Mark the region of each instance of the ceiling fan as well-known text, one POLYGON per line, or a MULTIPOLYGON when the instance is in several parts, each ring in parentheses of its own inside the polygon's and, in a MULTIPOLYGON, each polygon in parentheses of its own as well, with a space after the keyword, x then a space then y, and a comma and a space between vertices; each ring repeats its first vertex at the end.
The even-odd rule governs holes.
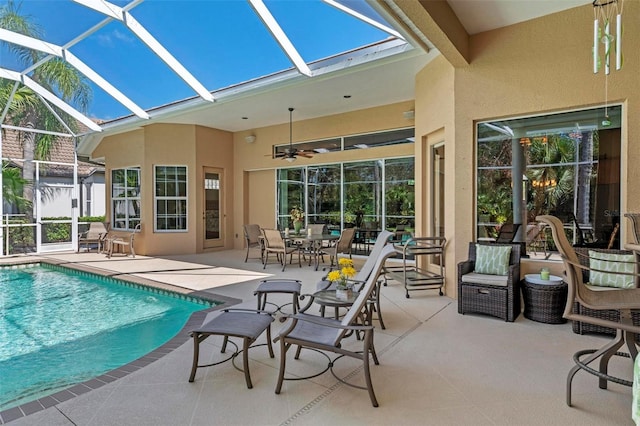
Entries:
POLYGON ((312 153, 303 150, 299 150, 293 147, 292 142, 292 113, 294 110, 294 108, 290 107, 288 108, 290 117, 289 124, 289 147, 284 149, 284 152, 277 152, 274 154, 274 158, 282 158, 292 163, 298 156, 307 158, 311 158, 313 157, 312 153))

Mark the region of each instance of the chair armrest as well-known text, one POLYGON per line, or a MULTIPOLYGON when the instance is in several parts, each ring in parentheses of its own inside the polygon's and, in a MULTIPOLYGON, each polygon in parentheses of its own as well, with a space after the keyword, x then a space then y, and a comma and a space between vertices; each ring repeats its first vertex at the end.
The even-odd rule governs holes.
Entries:
POLYGON ((458 263, 458 274, 459 278, 462 275, 467 274, 474 271, 475 267, 475 261, 469 260, 466 261, 458 263))
POLYGON ((286 318, 291 318, 297 321, 302 321, 309 322, 314 324, 328 327, 338 329, 360 331, 373 330, 375 326, 369 325, 342 325, 341 321, 330 318, 316 316, 302 313, 296 314, 287 314, 283 316, 286 318))
POLYGON ((509 267, 509 284, 513 286, 519 285, 520 281, 521 281, 520 272, 520 265, 521 264, 518 263, 511 265, 509 267))
POLYGON ((220 311, 221 312, 248 312, 265 315, 271 316, 273 320, 274 315, 272 314, 274 313, 264 310, 256 309, 242 308, 227 308, 220 311))
POLYGON ((303 294, 299 295, 299 300, 304 300, 305 298, 309 298, 309 300, 305 306, 299 308, 299 313, 303 313, 310 308, 313 304, 315 298, 313 294, 311 294, 305 293, 307 294, 303 294))

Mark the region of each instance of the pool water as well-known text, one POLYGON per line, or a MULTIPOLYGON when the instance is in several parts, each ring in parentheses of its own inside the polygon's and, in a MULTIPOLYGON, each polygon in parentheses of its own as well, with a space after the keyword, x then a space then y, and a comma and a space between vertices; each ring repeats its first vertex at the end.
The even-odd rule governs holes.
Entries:
POLYGON ((44 265, 20 269, 0 269, 0 411, 47 395, 115 369, 144 355, 165 343, 179 332, 193 312, 209 307, 210 303, 160 290, 152 290, 145 287, 99 276, 44 265))

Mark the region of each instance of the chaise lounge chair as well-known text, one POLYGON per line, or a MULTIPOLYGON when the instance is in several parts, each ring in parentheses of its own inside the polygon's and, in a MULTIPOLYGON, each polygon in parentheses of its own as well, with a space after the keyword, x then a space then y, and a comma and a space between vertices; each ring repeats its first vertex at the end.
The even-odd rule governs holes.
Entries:
MULTIPOLYGON (((275 393, 280 394, 285 376, 287 351, 294 345, 298 346, 295 359, 299 357, 301 349, 306 348, 338 354, 336 358, 330 361, 328 367, 323 371, 307 378, 315 377, 329 370, 338 380, 350 386, 362 389, 367 389, 373 406, 377 407, 378 403, 374 392, 370 374, 369 357, 373 358, 375 365, 379 364, 375 351, 373 339, 374 328, 371 324, 371 313, 369 300, 387 258, 395 254, 395 248, 391 245, 386 245, 376 260, 374 271, 369 277, 354 303, 341 321, 308 314, 303 312, 288 316, 288 323, 283 326, 274 342, 280 341, 280 370, 275 393), (334 362, 342 356, 354 358, 362 361, 366 387, 358 386, 347 382, 336 376, 332 369, 334 362), (364 333, 360 352, 347 349, 348 345, 343 345, 343 341, 347 336, 357 332, 364 333)), ((305 309, 312 305, 313 296, 305 309)))

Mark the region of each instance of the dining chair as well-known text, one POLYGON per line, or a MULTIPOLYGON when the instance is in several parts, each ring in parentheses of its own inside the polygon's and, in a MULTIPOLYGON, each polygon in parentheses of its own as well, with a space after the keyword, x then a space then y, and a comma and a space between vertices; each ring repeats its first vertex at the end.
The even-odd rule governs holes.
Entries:
POLYGON ((353 241, 355 234, 356 228, 345 228, 341 233, 340 237, 334 245, 327 247, 322 249, 323 252, 329 255, 330 259, 330 267, 334 267, 334 260, 337 266, 337 262, 338 254, 348 254, 350 259, 352 256, 352 247, 353 241))
POLYGON ((260 241, 261 233, 260 226, 256 224, 243 224, 243 230, 245 241, 246 249, 246 253, 244 262, 246 263, 249 257, 250 248, 251 249, 255 248, 260 249, 260 259, 262 259, 264 255, 263 243, 260 241))
POLYGON ((282 271, 284 271, 286 266, 286 258, 288 254, 290 257, 289 263, 292 264, 293 255, 296 251, 298 254, 298 260, 300 268, 301 266, 301 260, 300 247, 297 245, 287 246, 279 230, 275 229, 262 229, 265 247, 264 246, 263 269, 266 269, 270 253, 275 253, 282 266, 282 271))

